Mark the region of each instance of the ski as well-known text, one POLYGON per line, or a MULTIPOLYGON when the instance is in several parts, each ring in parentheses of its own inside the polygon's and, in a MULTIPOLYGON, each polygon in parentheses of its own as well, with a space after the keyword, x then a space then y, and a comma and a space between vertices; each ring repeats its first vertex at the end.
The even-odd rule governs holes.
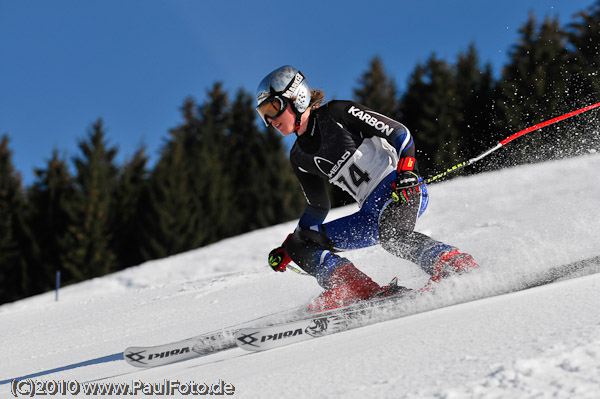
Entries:
POLYGON ((317 312, 303 319, 271 326, 252 328, 242 328, 235 332, 235 342, 240 348, 252 351, 262 351, 296 343, 378 322, 386 318, 385 313, 379 311, 395 307, 402 301, 409 300, 414 297, 414 291, 406 290, 397 294, 385 297, 369 299, 341 307, 317 312))
MULTIPOLYGON (((306 308, 302 307, 277 312, 219 330, 182 340, 161 345, 151 346, 136 346, 127 348, 123 353, 124 360, 129 364, 136 367, 147 368, 160 366, 200 357, 236 347, 236 338, 238 333, 243 330, 246 325, 263 321, 263 328, 279 328, 276 326, 284 326, 304 323, 307 316, 306 308)), ((324 311, 320 313, 315 313, 317 319, 330 318, 323 321, 328 323, 332 327, 323 330, 323 334, 333 330, 335 326, 339 329, 346 327, 349 319, 347 314, 361 310, 368 306, 373 306, 383 300, 395 297, 377 298, 370 301, 365 301, 344 307, 324 311), (340 313, 347 313, 344 318, 340 313)), ((316 337, 317 328, 310 330, 316 337)))
POLYGON ((556 282, 562 279, 569 279, 583 276, 593 274, 600 272, 600 256, 595 256, 587 259, 552 267, 539 275, 535 280, 524 285, 521 290, 527 289, 556 282))
POLYGON ((146 368, 160 366, 190 359, 221 351, 236 346, 233 337, 236 330, 230 330, 202 335, 192 338, 161 345, 144 347, 129 347, 123 352, 124 360, 129 364, 133 366, 146 368))
POLYGON ((252 351, 259 351, 266 350, 307 340, 346 329, 348 321, 347 316, 341 313, 327 316, 318 316, 302 320, 270 327, 256 328, 245 328, 237 331, 235 335, 235 339, 238 346, 244 349, 252 351))
POLYGON ((149 368, 191 359, 219 352, 236 346, 234 336, 237 331, 244 326, 254 323, 263 323, 267 325, 293 320, 300 318, 304 315, 303 308, 294 308, 282 310, 218 330, 213 331, 189 338, 165 344, 153 346, 136 346, 128 347, 123 353, 123 357, 126 362, 134 367, 149 368))
MULTIPOLYGON (((251 351, 259 351, 271 349, 383 321, 411 315, 432 309, 412 309, 408 304, 418 295, 418 291, 405 291, 395 295, 362 301, 349 305, 316 313, 307 313, 304 308, 297 308, 280 311, 219 330, 167 344, 154 346, 136 346, 127 348, 123 353, 124 360, 132 366, 146 368, 160 366, 203 356, 236 347, 251 351), (247 326, 251 324, 259 325, 254 328, 247 326)), ((532 288, 568 279, 600 272, 600 255, 587 259, 553 267, 531 278, 521 282, 520 286, 494 294, 500 295, 532 288)), ((459 304, 451 303, 447 306, 459 304)))
MULTIPOLYGON (((419 295, 419 290, 410 292, 403 292, 397 295, 358 302, 347 306, 318 313, 304 319, 272 326, 239 329, 235 333, 235 343, 238 347, 250 351, 262 351, 284 346, 351 329, 411 315, 425 310, 403 309, 402 304, 409 301, 419 295)), ((524 281, 520 287, 498 294, 499 295, 525 290, 553 283, 565 279, 569 279, 600 272, 600 255, 588 259, 558 266, 549 269, 528 281, 524 281)), ((447 306, 459 304, 451 303, 447 306)))

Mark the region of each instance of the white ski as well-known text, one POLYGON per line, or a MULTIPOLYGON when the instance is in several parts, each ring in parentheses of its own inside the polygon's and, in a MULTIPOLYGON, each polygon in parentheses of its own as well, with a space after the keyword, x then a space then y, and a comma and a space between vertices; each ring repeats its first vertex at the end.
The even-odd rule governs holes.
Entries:
MULTIPOLYGON (((271 326, 239 329, 235 334, 235 342, 238 347, 251 351, 263 351, 296 343, 334 333, 414 314, 414 311, 405 311, 395 307, 413 298, 418 294, 403 291, 401 294, 360 302, 344 307, 323 312, 301 320, 271 326), (393 310, 387 314, 386 310, 393 310)), ((600 272, 599 264, 600 256, 551 268, 528 281, 524 281, 522 286, 500 294, 524 290, 548 284, 564 279, 600 272)))
POLYGON ((146 368, 159 366, 203 356, 231 348, 236 347, 234 335, 239 329, 251 323, 275 323, 284 321, 295 320, 301 317, 303 308, 292 308, 279 311, 221 329, 178 341, 156 346, 136 346, 127 348, 123 353, 123 357, 126 362, 133 366, 146 368))
POLYGON ((395 295, 358 302, 354 304, 339 308, 316 313, 303 319, 271 326, 239 329, 235 334, 235 343, 241 348, 252 351, 259 351, 271 349, 307 340, 377 322, 382 320, 377 314, 376 310, 396 305, 400 302, 413 297, 410 290, 406 290, 395 295))
POLYGON ((233 337, 235 330, 204 335, 175 342, 162 345, 143 347, 130 347, 125 350, 123 354, 125 361, 133 366, 145 368, 159 366, 198 357, 230 348, 235 347, 235 343, 233 337))
MULTIPOLYGON (((308 316, 302 316, 300 309, 293 309, 277 312, 217 331, 164 345, 127 348, 123 354, 124 360, 133 366, 140 367, 153 367, 190 359, 210 354, 237 346, 250 351, 258 351, 270 349, 362 326, 413 314, 416 312, 410 309, 402 309, 402 303, 413 298, 413 294, 405 292, 398 295, 374 299, 308 316), (263 322, 266 326, 247 329, 246 325, 263 322), (377 308, 384 311, 378 313, 377 308)), ((584 260, 554 267, 521 282, 520 287, 513 287, 505 292, 495 293, 499 295, 524 290, 566 279, 592 274, 600 272, 600 255, 584 260)))
POLYGON ((235 336, 235 340, 238 346, 244 349, 252 351, 259 351, 266 350, 307 340, 346 329, 347 325, 347 317, 343 314, 336 314, 327 316, 319 316, 294 322, 287 323, 275 326, 256 328, 245 328, 236 332, 235 336))

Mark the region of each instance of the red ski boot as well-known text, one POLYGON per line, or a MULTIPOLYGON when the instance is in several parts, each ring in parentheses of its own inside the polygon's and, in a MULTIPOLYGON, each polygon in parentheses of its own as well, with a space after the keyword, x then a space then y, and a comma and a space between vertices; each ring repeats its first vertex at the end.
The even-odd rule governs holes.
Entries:
POLYGON ((432 268, 433 272, 430 282, 437 282, 442 279, 457 274, 461 274, 465 272, 471 271, 471 269, 478 268, 479 266, 469 254, 460 252, 455 248, 444 252, 439 255, 437 260, 432 268))
POLYGON ((379 292, 382 288, 369 277, 356 268, 352 263, 339 266, 332 274, 329 279, 328 285, 329 289, 321 294, 308 306, 307 310, 315 312, 338 307, 370 297, 379 292))

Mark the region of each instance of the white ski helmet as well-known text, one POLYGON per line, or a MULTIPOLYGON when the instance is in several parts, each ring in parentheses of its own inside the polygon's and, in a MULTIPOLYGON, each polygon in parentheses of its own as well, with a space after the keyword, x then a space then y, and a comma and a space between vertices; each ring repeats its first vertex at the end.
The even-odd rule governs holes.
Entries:
POLYGON ((276 69, 270 73, 262 80, 258 86, 256 94, 257 104, 257 110, 267 126, 268 124, 264 115, 259 110, 260 106, 266 101, 274 97, 282 97, 289 100, 293 110, 298 120, 302 113, 307 110, 310 103, 310 88, 303 74, 292 66, 287 65, 276 69))

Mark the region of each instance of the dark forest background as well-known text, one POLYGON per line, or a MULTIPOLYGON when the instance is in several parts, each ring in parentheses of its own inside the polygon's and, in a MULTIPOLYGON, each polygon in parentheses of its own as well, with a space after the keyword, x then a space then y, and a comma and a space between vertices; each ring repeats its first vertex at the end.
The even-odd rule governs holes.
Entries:
MULTIPOLYGON (((140 263, 207 245, 218 240, 299 217, 306 203, 289 166, 287 149, 278 133, 258 125, 253 94, 240 90, 232 96, 223 90, 222 82, 214 82, 204 103, 198 105, 193 98, 183 100, 180 124, 170 130, 157 162, 150 168, 144 147, 120 166, 115 161, 118 149, 107 142, 102 118, 90 125, 85 138, 78 143, 79 154, 68 161, 55 149, 43 169, 35 170, 36 178, 32 185, 24 188, 20 175, 12 166, 9 134, 0 137, 0 304, 53 289, 56 271, 61 271, 63 285, 111 273, 140 263)), ((600 0, 577 15, 574 23, 562 27, 557 19, 546 18, 540 22, 532 14, 520 29, 518 41, 509 49, 509 61, 495 79, 489 64, 483 64, 472 45, 450 62, 432 54, 426 62, 416 65, 403 92, 387 74, 382 58, 374 56, 356 83, 353 99, 404 123, 415 136, 421 172, 425 178, 481 153, 510 135, 529 126, 600 101, 600 0)), ((454 176, 587 153, 599 148, 598 113, 593 111, 530 134, 454 176)), ((334 207, 349 203, 349 197, 332 187, 334 207)))

